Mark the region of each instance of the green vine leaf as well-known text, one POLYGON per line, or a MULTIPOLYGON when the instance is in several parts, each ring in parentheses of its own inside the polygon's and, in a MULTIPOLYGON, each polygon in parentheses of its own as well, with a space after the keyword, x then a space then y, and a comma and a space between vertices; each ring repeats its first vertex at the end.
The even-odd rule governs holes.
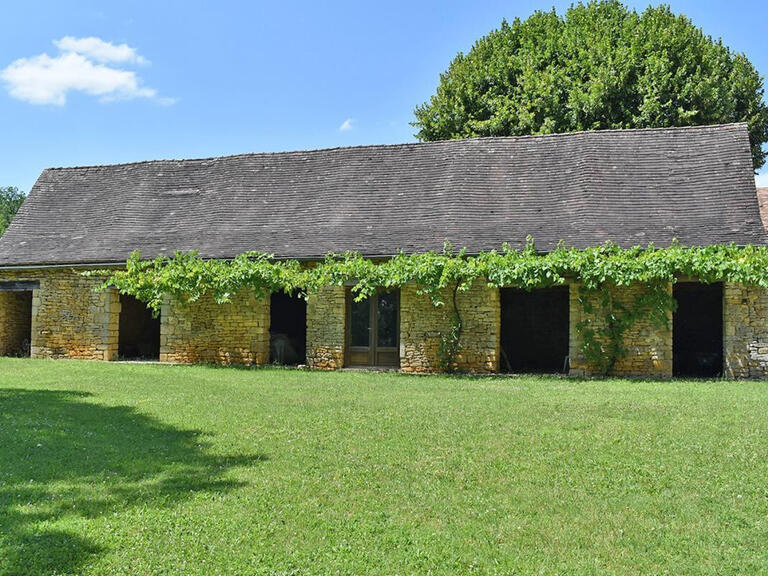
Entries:
POLYGON ((608 375, 625 355, 624 338, 640 318, 649 318, 655 325, 664 326, 676 306, 669 287, 680 278, 694 278, 704 282, 726 282, 768 288, 768 247, 724 245, 685 247, 674 241, 666 248, 653 246, 622 248, 610 242, 586 249, 568 248, 563 241, 550 253, 537 253, 533 237, 528 237, 523 250, 516 250, 505 244, 501 248, 469 256, 464 248, 457 251, 447 240, 441 252, 407 254, 402 251, 390 258, 374 261, 358 253, 329 254, 320 262, 308 264, 294 260, 278 260, 268 253, 248 252, 227 260, 202 258, 194 251, 146 260, 137 252, 131 254, 124 269, 94 270, 83 274, 101 279, 99 290, 112 288, 143 301, 157 314, 167 298, 189 304, 208 294, 218 303, 228 302, 241 291, 249 291, 260 298, 279 291, 307 298, 324 286, 350 285, 355 299, 361 300, 375 293, 378 287, 390 288, 413 285, 418 293, 429 297, 433 305, 441 310, 449 330, 442 336, 440 357, 442 369, 453 370, 460 350, 461 318, 455 305, 456 295, 471 288, 475 281, 483 280, 491 287, 516 287, 528 290, 572 283, 578 286, 578 300, 586 318, 575 326, 582 340, 581 353, 596 372, 608 375), (616 291, 632 285, 642 285, 646 290, 631 302, 622 302, 613 297, 616 291), (445 297, 448 293, 453 301, 446 305, 445 297))

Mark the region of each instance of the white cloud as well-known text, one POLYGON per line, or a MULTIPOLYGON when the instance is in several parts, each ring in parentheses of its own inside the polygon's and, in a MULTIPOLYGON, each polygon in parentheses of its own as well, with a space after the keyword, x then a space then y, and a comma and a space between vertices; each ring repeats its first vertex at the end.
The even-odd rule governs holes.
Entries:
POLYGON ((12 97, 34 104, 65 105, 68 92, 77 91, 99 97, 102 102, 138 98, 154 99, 165 106, 175 101, 169 98, 159 98, 155 89, 143 86, 135 71, 111 65, 107 63, 132 64, 148 63, 134 49, 125 44, 117 45, 93 37, 80 39, 68 36, 53 42, 62 53, 52 57, 46 53, 16 60, 0 72, 0 76, 12 97))
POLYGON ((757 188, 758 187, 768 187, 768 172, 767 172, 760 174, 756 175, 755 179, 757 188))
POLYGON ((348 118, 339 126, 338 130, 342 132, 351 131, 353 128, 354 119, 352 118, 348 118))
POLYGON ((138 54, 136 50, 126 44, 116 45, 102 40, 96 37, 77 38, 70 36, 66 36, 58 40, 53 41, 54 45, 62 52, 71 52, 80 54, 92 60, 104 63, 109 62, 130 63, 145 64, 149 62, 138 54))

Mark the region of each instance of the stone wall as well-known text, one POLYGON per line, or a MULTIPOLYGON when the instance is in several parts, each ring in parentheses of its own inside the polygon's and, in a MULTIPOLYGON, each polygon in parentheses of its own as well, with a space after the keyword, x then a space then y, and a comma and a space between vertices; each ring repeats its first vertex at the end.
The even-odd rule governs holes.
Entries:
MULTIPOLYGON (((439 352, 442 335, 447 334, 451 326, 452 296, 447 290, 443 297, 447 306, 435 307, 428 296, 418 294, 415 285, 407 285, 400 289, 400 368, 406 372, 430 372, 439 370, 439 352)), ((491 289, 483 282, 476 282, 468 291, 459 293, 457 298, 458 308, 462 321, 462 334, 456 368, 461 371, 472 372, 497 372, 499 365, 500 335, 500 294, 498 289, 491 289)))
POLYGON ((71 358, 113 360, 117 357, 119 310, 119 296, 116 291, 97 292, 93 291, 99 284, 98 280, 81 276, 77 271, 58 271, 54 273, 41 275, 39 289, 33 297, 33 334, 31 352, 33 357, 71 358))
POLYGON ((768 292, 764 289, 725 283, 724 288, 723 324, 724 328, 724 371, 727 378, 735 378, 768 379, 768 292))
MULTIPOLYGON (((666 328, 660 328, 646 318, 641 318, 630 328, 625 336, 625 345, 629 353, 617 362, 613 373, 619 377, 639 377, 670 378, 672 374, 672 315, 670 312, 666 328)), ((587 314, 584 310, 578 285, 574 284, 570 286, 570 335, 569 340, 570 376, 595 376, 593 368, 588 365, 581 350, 583 342, 577 327, 581 322, 589 318, 595 321, 595 326, 603 326, 600 316, 596 314, 587 314)), ((629 305, 642 294, 645 288, 640 285, 613 289, 613 297, 617 302, 629 305)), ((592 294, 589 298, 596 311, 600 309, 600 294, 592 294)))
POLYGON ((307 362, 310 367, 318 369, 337 369, 344 366, 345 344, 346 288, 338 286, 328 286, 320 289, 318 293, 310 295, 307 302, 307 362))
POLYGON ((112 360, 117 357, 118 324, 119 316, 119 298, 116 291, 94 292, 101 282, 97 278, 84 278, 78 270, 66 269, 39 269, 26 271, 0 271, 0 281, 39 280, 40 287, 32 293, 32 334, 30 351, 32 357, 53 358, 70 358, 112 360))
POLYGON ((169 299, 161 309, 160 346, 160 361, 178 363, 210 363, 247 365, 268 363, 270 340, 269 330, 270 316, 270 298, 258 299, 251 293, 241 293, 234 296, 230 303, 217 304, 210 294, 193 303, 183 304, 169 299))
MULTIPOLYGON (((40 287, 32 292, 32 304, 20 301, 30 293, 0 292, 0 354, 16 354, 31 314, 31 355, 35 357, 116 360, 120 306, 116 291, 95 292, 99 279, 83 277, 77 269, 41 269, 25 271, 0 271, 0 281, 38 280, 40 287)), ((253 295, 238 295, 231 304, 217 305, 209 296, 188 306, 168 301, 161 312, 161 361, 182 363, 203 362, 262 364, 269 361, 270 299, 257 300, 253 295)), ((724 288, 724 355, 726 377, 768 379, 768 290, 725 283, 724 288)), ((458 367, 461 371, 493 372, 499 369, 500 331, 500 293, 480 282, 467 292, 459 294, 459 307, 464 324, 458 367)), ((427 296, 417 294, 415 286, 404 286, 400 293, 400 361, 403 372, 430 372, 439 369, 438 354, 441 336, 450 329, 450 315, 442 308, 435 308, 427 296)), ((307 361, 313 368, 332 369, 344 367, 346 288, 329 286, 309 298, 307 308, 307 361)), ((672 324, 662 330, 643 318, 627 334, 628 357, 618 363, 615 374, 626 377, 670 377, 672 373, 672 324)), ((576 285, 570 288, 570 357, 572 375, 591 375, 580 350, 581 342, 576 327, 585 317, 576 285)), ((626 302, 637 298, 644 288, 637 286, 615 290, 616 299, 626 302)))

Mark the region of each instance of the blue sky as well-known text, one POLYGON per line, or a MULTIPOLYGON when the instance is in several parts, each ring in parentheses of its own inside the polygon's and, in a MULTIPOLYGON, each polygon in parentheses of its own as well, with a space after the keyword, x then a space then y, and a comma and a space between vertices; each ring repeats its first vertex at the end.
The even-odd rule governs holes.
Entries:
MULTIPOLYGON (((433 94, 439 75, 458 51, 467 51, 475 40, 500 24, 502 18, 525 17, 537 9, 565 9, 570 2, 496 1, 325 2, 139 1, 43 1, 5 2, 0 40, 0 70, 5 70, 6 82, 0 82, 0 185, 16 185, 27 192, 43 167, 123 162, 147 159, 214 156, 236 153, 413 141, 412 109, 433 94)), ((768 5, 764 0, 672 0, 673 10, 689 15, 695 23, 736 50, 745 52, 762 74, 768 73, 768 43, 765 39, 768 5)), ((630 2, 641 10, 647 2, 630 2)))

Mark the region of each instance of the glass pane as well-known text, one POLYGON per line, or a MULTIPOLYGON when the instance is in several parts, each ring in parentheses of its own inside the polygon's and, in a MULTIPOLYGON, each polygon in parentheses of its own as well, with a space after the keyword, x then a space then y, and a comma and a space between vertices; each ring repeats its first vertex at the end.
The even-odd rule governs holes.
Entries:
POLYGON ((397 294, 394 292, 381 292, 378 296, 378 316, 377 320, 378 328, 378 339, 377 344, 381 347, 395 347, 397 344, 397 327, 396 318, 397 294))
MULTIPOLYGON (((366 347, 370 346, 369 336, 370 332, 370 302, 368 298, 358 303, 353 299, 351 303, 351 316, 350 320, 351 332, 351 346, 361 346, 366 347)), ((355 298, 351 295, 350 298, 355 298)))

